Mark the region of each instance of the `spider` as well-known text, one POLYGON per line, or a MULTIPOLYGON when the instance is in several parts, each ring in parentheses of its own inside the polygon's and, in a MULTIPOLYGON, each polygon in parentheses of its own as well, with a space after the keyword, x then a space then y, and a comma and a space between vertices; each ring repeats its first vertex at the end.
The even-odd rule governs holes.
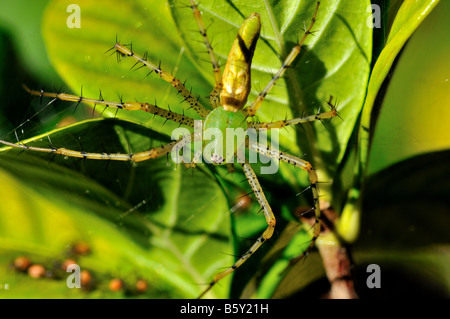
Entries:
MULTIPOLYGON (((213 67, 215 85, 209 97, 212 110, 204 107, 185 86, 180 80, 147 59, 147 55, 141 56, 134 52, 131 46, 127 46, 117 41, 110 50, 117 53, 119 59, 124 58, 134 59, 139 66, 148 68, 163 80, 171 84, 190 106, 201 118, 202 131, 198 134, 192 133, 163 146, 136 153, 97 153, 52 147, 48 148, 29 146, 19 142, 15 143, 0 140, 0 143, 14 148, 86 159, 124 161, 140 162, 164 156, 196 140, 209 129, 217 129, 224 137, 226 129, 236 129, 261 131, 274 130, 293 125, 327 119, 338 116, 336 107, 332 102, 332 98, 328 101, 329 111, 302 117, 271 122, 259 122, 251 120, 261 106, 267 94, 293 63, 301 51, 305 41, 312 31, 320 5, 318 1, 308 27, 304 31, 304 35, 287 55, 279 69, 253 102, 246 106, 251 87, 251 63, 261 31, 260 15, 254 12, 244 21, 231 48, 223 73, 208 37, 201 13, 196 2, 190 0, 190 6, 202 37, 213 67)), ((302 255, 306 255, 314 246, 320 232, 321 209, 319 203, 318 176, 310 163, 298 157, 246 138, 242 145, 234 146, 231 152, 223 146, 227 141, 213 145, 211 153, 205 157, 205 161, 214 165, 231 165, 237 159, 264 215, 267 227, 246 252, 236 260, 234 264, 223 271, 216 274, 199 297, 203 297, 219 281, 232 273, 249 259, 274 234, 276 219, 249 160, 239 156, 239 152, 243 147, 273 159, 280 160, 307 172, 313 197, 313 208, 315 219, 311 243, 302 255)), ((101 97, 97 99, 63 93, 55 93, 33 90, 25 86, 26 91, 32 95, 79 103, 86 103, 130 111, 139 110, 156 115, 190 128, 195 128, 195 122, 193 118, 162 108, 150 103, 106 101, 101 97)), ((184 164, 194 167, 199 160, 197 152, 192 162, 184 164)))

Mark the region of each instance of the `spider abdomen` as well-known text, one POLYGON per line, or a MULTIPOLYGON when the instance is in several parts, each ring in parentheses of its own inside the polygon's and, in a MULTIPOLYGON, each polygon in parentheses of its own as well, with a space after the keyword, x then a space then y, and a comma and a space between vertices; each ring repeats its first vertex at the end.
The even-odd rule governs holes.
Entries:
POLYGON ((222 80, 223 86, 220 95, 221 106, 228 111, 236 112, 244 107, 247 101, 251 86, 251 74, 250 69, 253 56, 260 33, 261 28, 260 15, 257 13, 253 13, 246 19, 241 27, 230 51, 224 71, 222 80))

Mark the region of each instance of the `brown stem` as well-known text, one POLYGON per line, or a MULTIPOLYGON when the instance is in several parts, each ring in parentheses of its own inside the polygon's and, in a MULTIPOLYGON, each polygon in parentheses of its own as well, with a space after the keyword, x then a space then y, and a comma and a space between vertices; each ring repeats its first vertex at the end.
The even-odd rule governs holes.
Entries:
MULTIPOLYGON (((358 297, 354 289, 354 283, 351 270, 352 266, 352 260, 348 248, 342 244, 342 242, 335 231, 334 226, 338 218, 336 212, 330 208, 322 210, 322 230, 316 245, 321 255, 326 274, 331 286, 330 291, 323 297, 330 299, 356 299, 358 297)), ((309 216, 302 216, 301 220, 310 225, 314 225, 314 218, 309 218, 309 216)), ((301 216, 301 208, 296 212, 301 216)))

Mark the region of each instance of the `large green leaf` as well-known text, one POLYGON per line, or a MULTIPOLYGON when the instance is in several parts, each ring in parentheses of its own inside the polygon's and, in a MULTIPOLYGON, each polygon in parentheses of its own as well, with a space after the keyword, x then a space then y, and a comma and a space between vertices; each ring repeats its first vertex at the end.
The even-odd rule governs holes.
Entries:
MULTIPOLYGON (((356 158, 352 157, 341 165, 346 168, 347 175, 355 175, 355 179, 349 179, 354 188, 348 195, 346 199, 346 205, 342 210, 341 220, 339 224, 340 233, 351 243, 358 238, 362 198, 360 191, 369 168, 368 163, 368 155, 371 151, 371 142, 386 89, 382 89, 383 82, 386 86, 391 78, 387 76, 392 70, 394 63, 405 43, 437 4, 439 0, 424 0, 420 1, 404 1, 400 7, 393 20, 385 45, 378 56, 371 72, 363 109, 354 144, 351 148, 357 151, 356 158)), ((385 140, 380 143, 386 144, 396 145, 391 152, 400 155, 395 128, 386 123, 384 128, 385 140)), ((394 105, 398 117, 405 119, 405 115, 398 106, 394 105)), ((374 150, 382 153, 374 154, 374 158, 384 156, 378 145, 374 150)), ((409 86, 401 82, 402 90, 409 86)), ((406 105, 407 112, 411 112, 410 105, 406 105)), ((382 164, 384 159, 374 166, 382 164)), ((406 82, 412 79, 408 76, 406 82)), ((396 103, 403 103, 402 100, 396 103)))
MULTIPOLYGON (((166 164, 165 158, 138 165, 92 161, 83 162, 75 159, 55 158, 50 165, 47 154, 38 155, 25 152, 17 156, 18 150, 2 151, 0 162, 2 178, 0 236, 0 250, 9 251, 8 256, 21 253, 30 254, 36 259, 48 258, 47 265, 52 263, 51 258, 61 257, 66 246, 79 240, 86 241, 91 247, 93 254, 80 260, 81 265, 99 275, 100 287, 107 291, 107 276, 123 278, 130 285, 139 277, 147 279, 152 288, 149 296, 154 298, 175 297, 196 297, 220 265, 229 264, 231 257, 223 252, 232 252, 229 240, 230 225, 227 210, 227 202, 215 179, 207 171, 199 170, 194 173, 181 167, 166 164), (136 205, 134 211, 128 212, 136 205)), ((85 151, 106 147, 111 152, 127 152, 128 143, 132 151, 145 150, 168 140, 152 131, 126 122, 106 120, 96 120, 78 124, 49 134, 52 144, 76 148, 80 141, 85 151)), ((4 297, 58 297, 50 291, 48 296, 44 292, 32 290, 22 295, 23 287, 28 282, 18 278, 17 287, 13 282, 9 291, 4 293, 4 297)), ((210 295, 222 298, 227 295, 228 285, 226 281, 210 295)), ((48 145, 47 136, 42 136, 26 143, 30 145, 48 145)), ((73 297, 63 282, 60 296, 73 297)), ((97 290, 92 296, 100 296, 97 290)))
MULTIPOLYGON (((366 185, 363 205, 364 213, 361 226, 364 230, 354 248, 355 254, 355 262, 360 265, 375 263, 379 264, 386 277, 386 285, 381 295, 388 296, 412 296, 416 295, 444 297, 448 298, 450 290, 449 267, 448 263, 450 238, 448 231, 448 227, 450 220, 450 203, 448 197, 450 189, 448 163, 450 159, 450 150, 428 153, 403 160, 370 176, 366 185), (395 276, 390 275, 391 270, 395 270, 395 276)), ((374 294, 364 288, 364 294, 374 294)))
MULTIPOLYGON (((183 1, 170 2, 171 12, 163 1, 97 2, 82 1, 78 3, 81 10, 81 29, 71 29, 67 27, 66 3, 62 1, 52 1, 45 15, 43 30, 50 58, 60 74, 73 91, 84 96, 96 97, 100 88, 105 99, 118 100, 118 94, 123 95, 123 100, 156 101, 164 108, 168 103, 171 109, 181 113, 184 106, 179 102, 183 99, 168 85, 153 75, 144 78, 148 72, 142 69, 135 72, 129 71, 135 62, 126 60, 117 66, 114 57, 105 56, 104 52, 111 48, 116 37, 123 43, 133 44, 133 50, 141 55, 148 50, 148 59, 156 63, 162 62, 162 67, 170 71, 193 87, 193 92, 207 105, 206 97, 213 86, 209 65, 201 61, 208 57, 200 53, 204 48, 196 34, 189 32, 198 28, 190 10, 183 1)), ((303 53, 293 67, 268 96, 257 117, 266 121, 314 113, 323 108, 324 102, 331 94, 339 100, 339 110, 345 121, 335 120, 328 123, 281 131, 281 147, 297 155, 306 153, 306 159, 312 161, 324 181, 330 180, 336 172, 336 168, 343 156, 358 115, 362 106, 369 72, 372 30, 366 26, 368 1, 322 1, 314 29, 316 33, 307 40, 308 50, 303 53)), ((302 35, 301 29, 310 21, 316 5, 316 1, 284 3, 273 1, 259 1, 250 5, 244 1, 234 3, 211 1, 201 1, 200 6, 207 26, 213 16, 214 21, 208 28, 208 33, 221 60, 225 60, 238 28, 245 16, 254 11, 261 13, 263 26, 262 38, 257 47, 252 71, 253 87, 251 99, 270 79, 271 75, 281 64, 281 60, 302 35)), ((273 185, 265 183, 266 190, 281 188, 287 181, 297 192, 308 185, 307 174, 286 165, 281 165, 282 180, 279 175, 266 177, 273 185)), ((124 112, 107 109, 103 114, 133 121, 151 128, 159 132, 169 134, 176 125, 169 124, 162 126, 163 120, 138 112, 124 112)), ((287 215, 294 210, 293 200, 287 200, 284 210, 287 215)), ((250 233, 254 236, 264 227, 264 220, 257 215, 259 230, 250 233)), ((331 195, 325 183, 321 195, 331 195)), ((283 206, 271 201, 278 211, 283 206)), ((186 114, 198 118, 191 109, 186 114)), ((333 201, 332 197, 326 196, 327 201, 333 201)))
POLYGON ((397 56, 405 44, 412 34, 439 2, 439 0, 424 0, 420 1, 408 0, 403 2, 396 16, 392 26, 385 46, 380 54, 372 71, 369 84, 361 120, 359 143, 361 152, 360 159, 363 166, 365 166, 369 152, 370 143, 370 139, 374 130, 374 126, 378 114, 373 112, 377 96, 381 87, 397 56))
POLYGON ((449 1, 442 1, 412 36, 398 61, 395 72, 392 77, 375 127, 369 160, 368 174, 372 174, 404 159, 428 152, 438 151, 450 148, 450 130, 448 130, 448 119, 450 115, 450 109, 446 106, 450 104, 450 96, 448 88, 448 78, 450 70, 450 61, 446 58, 450 48, 450 41, 442 41, 450 30, 446 17, 450 12, 450 5, 449 1))
MULTIPOLYGON (((114 58, 107 58, 103 53, 113 46, 116 35, 121 42, 133 44, 133 51, 143 54, 148 49, 148 59, 156 63, 162 62, 162 67, 173 72, 182 80, 187 79, 188 87, 192 86, 194 94, 201 97, 203 104, 208 105, 206 98, 213 86, 212 71, 199 34, 191 31, 198 28, 186 1, 169 1, 175 24, 167 6, 163 1, 97 2, 83 1, 79 3, 81 10, 81 29, 69 29, 66 25, 67 15, 61 14, 67 5, 64 1, 54 1, 48 8, 43 31, 47 41, 49 54, 55 66, 64 79, 75 92, 80 93, 83 85, 83 95, 96 97, 100 88, 105 99, 116 100, 119 92, 125 100, 158 101, 164 108, 168 103, 172 109, 181 112, 180 98, 169 85, 152 75, 144 79, 147 72, 142 70, 132 73, 129 69, 135 61, 123 61, 118 67, 114 62, 114 58)), ((258 114, 258 118, 267 121, 314 113, 324 108, 324 102, 331 94, 339 100, 339 109, 345 121, 334 120, 325 127, 320 123, 311 127, 283 130, 281 134, 281 147, 297 154, 306 153, 307 159, 313 162, 324 180, 331 179, 343 155, 363 102, 369 73, 372 30, 366 26, 368 1, 322 1, 318 15, 318 20, 314 28, 317 32, 307 40, 308 52, 303 54, 279 86, 275 87, 258 114)), ((286 2, 268 1, 255 1, 250 4, 246 1, 201 1, 200 7, 216 52, 223 63, 226 58, 238 28, 246 16, 255 11, 262 14, 262 39, 257 46, 252 71, 252 94, 249 100, 270 80, 271 76, 281 65, 281 58, 285 56, 302 35, 301 29, 310 21, 317 1, 286 2)), ((169 125, 161 127, 162 120, 154 119, 138 112, 119 112, 118 117, 131 120, 150 127, 159 132, 170 133, 175 126, 169 125)), ((307 186, 307 177, 301 172, 282 165, 283 178, 299 191, 299 185, 307 186)), ((115 110, 106 110, 106 114, 115 115, 115 110)), ((192 116, 197 116, 192 112, 187 112, 192 116)))
MULTIPOLYGON (((207 168, 193 174, 166 164, 165 159, 131 166, 125 163, 110 163, 105 174, 105 162, 60 159, 50 165, 26 152, 17 157, 7 155, 0 162, 9 172, 16 193, 33 192, 30 207, 42 207, 35 210, 21 210, 11 222, 15 228, 24 220, 44 220, 30 227, 31 234, 16 237, 11 229, 5 230, 5 238, 19 243, 4 250, 30 252, 29 246, 38 247, 36 255, 53 256, 70 240, 84 239, 85 234, 94 237, 92 258, 85 264, 106 277, 121 268, 123 277, 135 278, 135 272, 151 281, 157 281, 157 297, 194 297, 202 288, 197 284, 207 282, 218 269, 231 264, 229 237, 229 221, 227 202, 215 178, 221 181, 229 198, 241 190, 248 190, 248 186, 237 187, 241 175, 213 177, 207 168), (45 207, 53 208, 76 230, 66 233, 45 218, 48 214, 45 207), (45 251, 46 241, 41 238, 40 233, 56 234, 65 238, 54 242, 51 251, 45 251), (139 205, 136 212, 116 219, 134 205, 139 205), (36 163, 35 171, 26 160, 29 156, 36 163), (163 265, 165 272, 161 272, 154 265, 163 265), (109 257, 114 263, 105 266, 109 257)), ((43 31, 50 59, 61 76, 73 91, 86 97, 97 97, 101 88, 104 99, 131 101, 153 102, 181 113, 186 107, 171 86, 146 70, 130 71, 135 62, 127 58, 119 64, 103 53, 113 46, 116 38, 142 55, 148 50, 147 58, 188 83, 204 105, 208 105, 207 97, 213 86, 211 67, 199 34, 191 31, 198 29, 187 1, 95 1, 78 1, 81 11, 81 28, 67 28, 67 1, 51 1, 45 14, 43 31)), ((268 121, 315 113, 331 94, 339 100, 338 108, 344 120, 334 119, 330 123, 318 124, 281 131, 281 147, 297 155, 306 154, 305 158, 314 164, 322 181, 334 180, 333 190, 325 183, 321 189, 324 200, 336 204, 338 208, 352 185, 353 168, 357 150, 353 141, 367 90, 371 62, 372 30, 367 24, 369 1, 346 1, 330 0, 321 2, 314 34, 307 41, 308 48, 269 95, 258 113, 259 120, 268 121)), ((281 64, 282 59, 302 35, 301 28, 308 24, 314 11, 316 1, 222 1, 204 0, 199 4, 215 49, 222 62, 226 59, 237 30, 246 16, 255 11, 262 15, 262 38, 257 46, 252 72, 252 100, 281 64)), ((123 119, 131 122, 90 121, 49 134, 54 145, 77 149, 98 152, 133 152, 150 148, 165 142, 176 125, 141 112, 121 112, 108 108, 102 115, 123 119)), ((284 217, 279 219, 278 230, 282 231, 284 218, 289 219, 298 202, 294 194, 308 185, 307 174, 282 163, 281 174, 261 178, 271 206, 284 217)), ((252 215, 239 216, 236 234, 257 236, 265 226, 264 217, 256 215, 258 207, 254 202, 252 215)), ((289 250, 283 253, 275 270, 286 264, 287 258, 300 253, 306 237, 304 232, 276 246, 279 251, 288 244, 289 250)), ((259 296, 269 297, 280 281, 273 268, 262 282, 259 296)), ((247 278, 260 268, 261 255, 256 254, 248 264, 247 278)), ((213 289, 212 294, 219 297, 229 296, 229 281, 213 289)), ((237 271, 231 295, 240 295, 244 281, 237 271)), ((251 242, 241 241, 238 252, 248 248, 251 242)), ((198 118, 194 110, 186 110, 187 115, 198 118)), ((274 260, 266 261, 263 268, 269 269, 274 260)), ((45 136, 38 144, 49 146, 45 136)), ((14 203, 26 203, 26 199, 10 201, 14 203)), ((299 285, 291 285, 290 292, 298 289, 299 285)), ((272 254, 270 260, 281 254, 272 254)), ((289 295, 278 290, 279 295, 289 295)))
MULTIPOLYGON (((64 80, 73 91, 87 97, 99 97, 99 89, 105 100, 119 101, 119 95, 126 101, 140 101, 154 103, 167 108, 168 104, 173 111, 181 113, 185 105, 180 104, 183 98, 169 85, 153 74, 147 77, 149 70, 141 69, 135 72, 129 69, 136 63, 128 59, 119 64, 116 63, 116 57, 104 53, 115 44, 116 37, 122 43, 132 45, 133 50, 142 55, 148 51, 148 59, 157 65, 161 60, 161 67, 171 72, 183 81, 187 79, 187 87, 196 87, 195 96, 208 96, 209 84, 202 78, 188 60, 180 43, 172 22, 169 9, 164 1, 78 1, 81 14, 81 27, 70 29, 66 24, 69 14, 65 13, 68 5, 66 1, 52 1, 49 5, 44 18, 43 33, 46 40, 48 53, 53 64, 64 80)), ((107 108, 102 114, 106 116, 130 120, 169 135, 179 125, 168 122, 163 127, 164 119, 154 118, 142 112, 121 112, 117 114, 115 109, 107 108)), ((185 115, 196 116, 194 110, 187 110, 185 115)))

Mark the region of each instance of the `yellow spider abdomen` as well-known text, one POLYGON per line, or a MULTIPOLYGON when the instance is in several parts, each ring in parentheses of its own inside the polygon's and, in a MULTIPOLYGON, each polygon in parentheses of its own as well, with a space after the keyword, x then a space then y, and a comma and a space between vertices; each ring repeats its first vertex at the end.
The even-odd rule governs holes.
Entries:
POLYGON ((222 80, 223 86, 220 96, 221 104, 225 110, 235 112, 241 109, 246 104, 251 86, 251 75, 250 68, 257 41, 259 37, 261 28, 260 15, 257 13, 252 13, 248 19, 242 25, 234 42, 225 67, 222 80))

